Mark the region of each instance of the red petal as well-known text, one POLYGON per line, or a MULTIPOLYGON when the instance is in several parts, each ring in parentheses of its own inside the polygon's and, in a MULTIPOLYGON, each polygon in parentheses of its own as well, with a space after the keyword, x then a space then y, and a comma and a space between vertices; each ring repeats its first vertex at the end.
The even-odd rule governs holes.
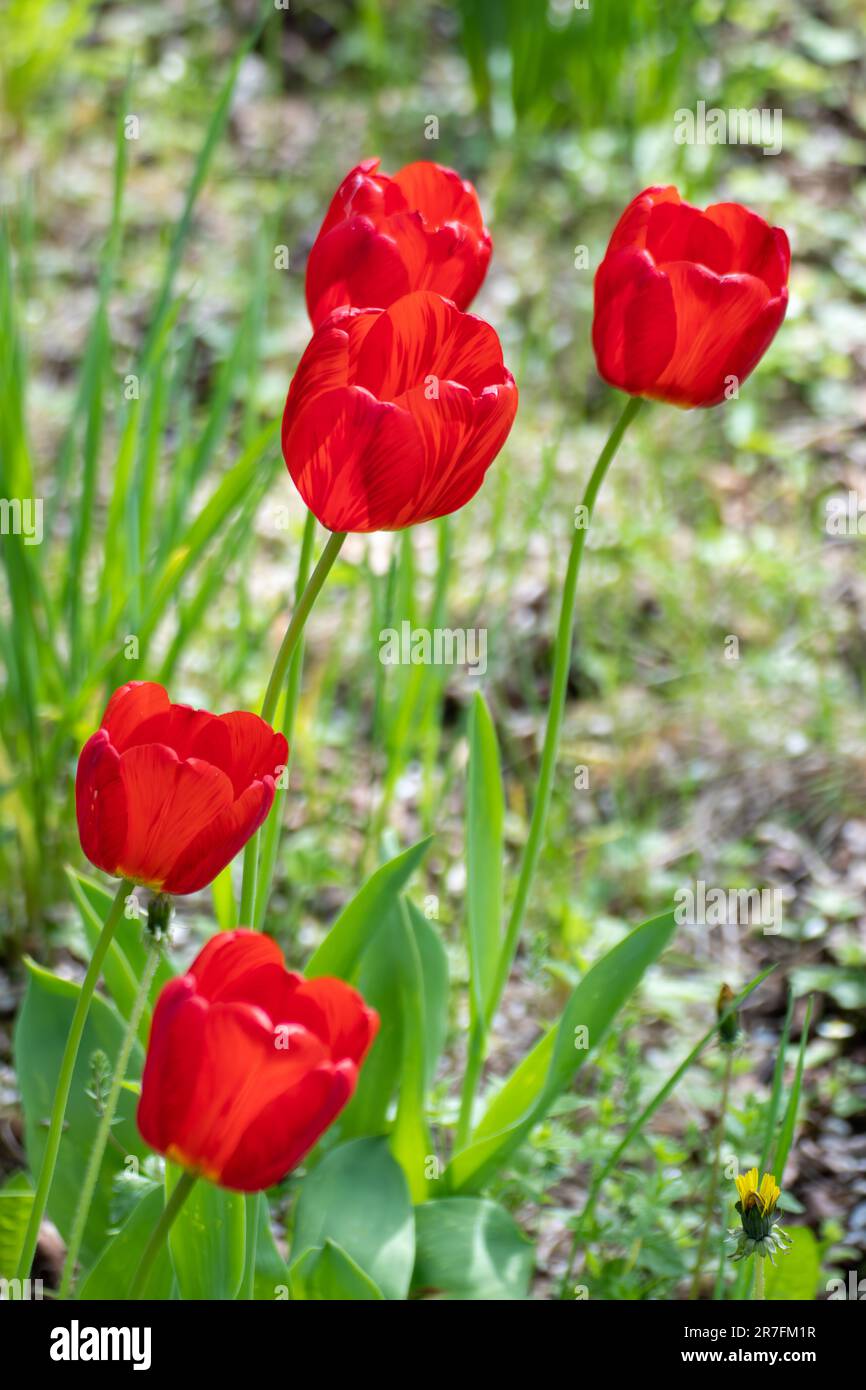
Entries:
POLYGON ((426 385, 430 378, 454 381, 466 387, 477 397, 486 386, 503 383, 506 376, 499 339, 494 329, 482 320, 460 312, 452 303, 431 292, 418 292, 405 296, 380 316, 367 333, 358 355, 355 384, 367 388, 380 400, 396 400, 406 392, 426 385))
POLYGON ((379 317, 381 311, 344 308, 335 312, 317 328, 301 359, 288 393, 283 419, 282 432, 284 455, 286 448, 286 441, 297 416, 308 404, 318 396, 353 384, 358 353, 366 335, 379 317))
POLYGON ((115 874, 126 838, 127 824, 126 797, 119 769, 120 757, 111 743, 108 731, 101 728, 94 733, 84 746, 79 758, 76 777, 76 807, 79 836, 83 851, 90 862, 110 874, 115 874))
POLYGON ((329 976, 301 982, 292 993, 287 1021, 300 1023, 327 1044, 333 1062, 349 1059, 360 1066, 378 1030, 379 1018, 375 1012, 367 1008, 361 994, 341 980, 329 976))
POLYGON ((449 222, 462 223, 480 238, 486 234, 477 194, 471 183, 464 181, 455 170, 429 161, 417 161, 404 166, 394 177, 394 182, 400 189, 409 208, 418 210, 430 226, 440 227, 449 222))
POLYGON ((207 943, 190 968, 190 972, 196 979, 199 994, 211 1003, 247 1003, 261 1010, 273 1025, 295 1021, 292 1014, 292 999, 303 978, 286 969, 282 953, 274 941, 262 933, 243 929, 218 934, 207 943))
POLYGON ((196 760, 179 761, 175 753, 161 744, 131 747, 120 759, 120 773, 125 790, 128 815, 127 834, 118 871, 139 882, 162 889, 181 851, 233 801, 231 784, 225 774, 209 764, 196 760))
POLYGON ((354 1091, 358 1073, 352 1063, 344 1062, 335 1067, 320 1066, 298 1078, 297 1084, 274 1099, 259 1112, 222 1168, 221 1182, 224 1186, 241 1191, 263 1190, 281 1180, 308 1152, 344 1107, 354 1091))
POLYGON ((677 333, 675 349, 670 361, 649 394, 659 399, 686 406, 711 405, 723 400, 727 376, 740 376, 737 367, 743 365, 738 351, 741 343, 770 303, 766 284, 750 276, 715 276, 701 266, 679 262, 667 267, 666 273, 670 281, 676 307, 677 333))
POLYGON ((790 265, 790 249, 787 236, 782 229, 770 227, 762 218, 744 206, 734 203, 720 203, 707 208, 705 217, 723 228, 733 247, 730 272, 749 274, 763 280, 773 295, 778 295, 787 284, 790 265))
POLYGON ((206 1014, 201 1072, 177 1141, 185 1154, 225 1184, 225 1164, 266 1108, 301 1087, 307 1076, 327 1061, 324 1047, 315 1037, 300 1028, 287 1035, 278 1033, 264 1014, 249 1005, 238 1003, 209 1005, 206 1014))
MULTIPOLYGON (((267 817, 273 803, 275 791, 273 779, 266 777, 250 784, 238 799, 223 807, 192 836, 175 856, 170 868, 166 873, 163 888, 168 893, 182 895, 197 892, 213 880, 239 852, 267 817)), ((212 769, 224 781, 225 773, 212 769)))
POLYGON ((187 704, 170 704, 167 709, 161 710, 143 720, 125 742, 125 749, 150 743, 160 743, 173 750, 181 760, 191 756, 202 756, 208 761, 215 761, 208 755, 214 746, 214 739, 220 739, 221 731, 214 715, 205 710, 195 709, 187 704))
POLYGON ((699 264, 721 275, 735 271, 734 252, 731 240, 724 228, 687 203, 662 203, 654 207, 647 227, 646 248, 660 269, 670 262, 687 261, 699 264))
POLYGON ((643 394, 652 386, 671 358, 676 341, 676 321, 672 289, 666 274, 657 270, 647 252, 621 251, 607 256, 599 268, 595 280, 595 307, 592 336, 599 373, 608 383, 632 394, 643 394))
POLYGON ((316 241, 310 253, 306 273, 306 295, 309 314, 314 327, 319 325, 336 309, 344 305, 363 307, 385 307, 410 288, 406 267, 392 238, 365 217, 355 217, 340 223, 316 241))
POLYGON ((454 512, 471 500, 482 484, 487 469, 502 447, 511 429, 518 403, 517 389, 507 372, 507 383, 485 388, 478 398, 464 388, 445 381, 440 384, 438 398, 428 398, 423 390, 417 389, 402 398, 417 424, 424 443, 425 465, 412 505, 400 522, 404 526, 454 512))
POLYGON ((653 186, 638 194, 623 212, 611 237, 606 254, 610 257, 615 251, 625 250, 646 251, 648 225, 655 208, 665 204, 680 205, 681 201, 679 193, 674 186, 653 186))
POLYGON ((371 158, 363 161, 347 174, 335 193, 317 238, 320 238, 352 214, 367 215, 374 219, 386 216, 388 204, 396 190, 391 179, 386 175, 376 174, 380 164, 379 158, 371 158))
POLYGON ((410 212, 389 218, 386 228, 394 241, 407 273, 407 288, 413 291, 432 291, 452 301, 462 310, 468 307, 481 285, 488 267, 492 246, 489 237, 480 240, 464 226, 450 224, 430 229, 419 212, 410 212))
POLYGON ((133 737, 139 725, 156 714, 168 711, 170 704, 169 697, 161 685, 151 682, 132 681, 117 689, 111 697, 105 711, 100 727, 108 731, 114 747, 122 753, 133 737))
POLYGON ((391 404, 379 403, 366 391, 353 388, 322 394, 292 416, 283 439, 283 451, 289 471, 306 504, 329 530, 362 532, 394 528, 405 523, 398 520, 416 493, 416 484, 423 468, 423 448, 417 428, 408 413, 391 404))
POLYGON ((237 711, 218 716, 219 722, 228 732, 228 762, 218 763, 231 779, 236 798, 254 781, 267 777, 276 778, 286 764, 288 756, 288 746, 283 733, 275 733, 271 726, 257 715, 246 711, 237 711))
POLYGON ((147 1143, 160 1152, 177 1143, 188 1122, 189 1110, 201 1073, 207 1003, 196 995, 194 981, 188 975, 169 981, 161 990, 153 1015, 137 1116, 138 1127, 147 1143))

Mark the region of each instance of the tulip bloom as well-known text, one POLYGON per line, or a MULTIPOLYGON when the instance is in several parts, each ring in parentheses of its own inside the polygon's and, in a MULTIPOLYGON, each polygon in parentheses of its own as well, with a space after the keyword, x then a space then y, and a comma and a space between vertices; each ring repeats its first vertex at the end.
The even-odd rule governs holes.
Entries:
POLYGON ((738 203, 719 203, 702 211, 682 201, 675 187, 651 187, 636 197, 620 218, 596 276, 593 344, 600 375, 610 384, 626 392, 687 407, 717 405, 748 377, 770 344, 787 312, 790 251, 787 235, 738 203))
POLYGON ((498 336, 489 325, 432 292, 407 294, 387 309, 341 309, 332 314, 313 334, 289 390, 282 427, 282 448, 290 474, 308 507, 325 527, 338 533, 399 529, 453 512, 470 500, 480 487, 486 471, 508 436, 517 407, 517 387, 503 360, 498 336))
POLYGON ((353 1095, 360 1066, 377 1032, 379 1019, 355 990, 337 978, 306 980, 286 969, 280 949, 272 939, 257 932, 238 930, 212 936, 186 974, 164 985, 154 1010, 137 1118, 144 1141, 173 1161, 223 1187, 244 1191, 262 1190, 276 1183, 303 1158, 353 1095))
POLYGON ((79 758, 76 782, 76 803, 80 842, 87 858, 104 871, 169 894, 190 894, 210 883, 266 819, 275 795, 275 778, 286 764, 288 748, 285 738, 252 712, 235 712, 218 716, 180 704, 172 704, 163 686, 149 682, 131 682, 114 691, 99 728, 86 743, 79 758))
POLYGON ((306 274, 306 296, 310 318, 315 328, 335 309, 343 306, 385 308, 410 291, 428 289, 453 300, 462 310, 468 307, 484 280, 493 244, 484 224, 475 189, 452 170, 430 162, 414 162, 392 177, 378 172, 379 159, 367 159, 350 172, 337 190, 310 254, 306 274))

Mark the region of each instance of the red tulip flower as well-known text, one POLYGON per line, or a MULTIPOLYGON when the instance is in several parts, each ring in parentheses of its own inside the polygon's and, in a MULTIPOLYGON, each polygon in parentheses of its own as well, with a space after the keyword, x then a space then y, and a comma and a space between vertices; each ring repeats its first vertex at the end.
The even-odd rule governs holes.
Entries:
POLYGON ((149 682, 131 682, 114 691, 99 728, 86 743, 79 758, 76 781, 76 803, 80 842, 87 858, 104 871, 169 894, 190 894, 210 883, 266 819, 275 795, 275 778, 287 763, 288 747, 285 738, 252 712, 235 712, 219 716, 181 704, 172 704, 163 686, 149 682))
POLYGON ((702 211, 682 201, 675 187, 651 187, 635 198, 620 218, 596 276, 593 342, 599 373, 610 384, 626 392, 688 407, 717 405, 747 378, 768 348, 787 312, 790 251, 787 235, 738 203, 719 203, 702 211))
POLYGON ((452 303, 429 291, 407 295, 386 309, 339 309, 316 329, 300 363, 287 397, 281 441, 288 470, 308 507, 325 527, 333 531, 367 532, 399 529, 455 511, 473 497, 510 431, 517 407, 517 387, 504 362, 496 331, 480 319, 460 312, 452 303))
POLYGON ((468 307, 484 279, 493 245, 484 225, 475 189, 452 170, 430 162, 414 162, 392 177, 378 172, 379 159, 367 159, 350 172, 337 190, 310 254, 306 274, 307 305, 314 328, 340 306, 385 308, 410 291, 428 289, 453 300, 461 310, 468 307))
POLYGON ((286 969, 281 951, 272 939, 256 932, 238 929, 211 937, 187 973, 163 986, 154 1011, 137 1118, 144 1141, 173 1161, 224 1187, 242 1191, 262 1190, 276 1183, 302 1159, 352 1096, 361 1064, 377 1032, 379 1019, 355 990, 337 978, 306 980, 286 969))

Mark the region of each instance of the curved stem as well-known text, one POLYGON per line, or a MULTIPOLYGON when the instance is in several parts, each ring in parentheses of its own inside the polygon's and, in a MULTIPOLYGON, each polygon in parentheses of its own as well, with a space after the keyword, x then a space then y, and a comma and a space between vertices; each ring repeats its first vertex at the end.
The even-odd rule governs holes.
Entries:
POLYGON ((82 1239, 107 1144, 133 1047, 159 959, 159 942, 151 937, 149 951, 117 1058, 110 1087, 88 1162, 67 1251, 59 1293, 60 1300, 69 1296, 82 1239))
MULTIPOLYGON (((312 574, 307 582, 295 608, 275 660, 261 709, 261 717, 269 723, 273 721, 292 658, 310 612, 346 537, 346 533, 332 532, 312 574)), ((242 887, 239 924, 252 926, 256 916, 256 883, 258 863, 259 831, 247 843, 244 853, 242 887)))
POLYGON ((523 854, 517 887, 498 966, 493 996, 494 1010, 500 999, 512 967, 528 898, 541 851, 551 797, 569 674, 575 614, 575 597, 587 532, 599 490, 624 434, 644 402, 638 397, 630 397, 598 457, 583 497, 584 516, 580 518, 583 524, 575 529, 565 577, 555 649, 551 691, 541 763, 529 833, 523 854))
POLYGON ((60 1068, 42 1164, 16 1276, 22 1280, 29 1277, 41 1225, 52 1183, 61 1141, 67 1103, 80 1044, 89 1011, 90 1003, 127 896, 133 886, 129 880, 123 879, 118 888, 94 950, 79 992, 60 1068))
MULTIPOLYGON (((261 832, 260 850, 255 885, 254 912, 250 925, 258 930, 262 928, 281 836, 282 824, 282 806, 287 790, 278 787, 275 796, 275 804, 261 832)), ((295 648, 288 672, 282 730, 289 746, 289 764, 291 766, 294 725, 299 702, 304 652, 304 644, 302 638, 295 648)), ((315 514, 308 510, 302 541, 295 586, 295 603, 299 602, 309 577, 316 526, 315 514)))
POLYGON ((278 699, 283 687, 291 658, 310 612, 346 538, 346 532, 332 532, 297 604, 276 658, 261 709, 261 717, 268 722, 273 721, 278 699))
POLYGON ((460 1109, 456 1128, 454 1145, 457 1152, 466 1147, 470 1137, 473 1106, 478 1085, 483 1069, 486 1037, 483 1023, 478 1018, 471 1021, 465 1072, 461 1093, 460 1109))
POLYGON ((707 1253, 715 1211, 721 1161, 721 1151, 724 1138, 733 1062, 733 1048, 728 1045, 725 1049, 725 1067, 719 1115, 715 1139, 712 1171, 702 1223, 700 1240, 689 1295, 689 1299, 696 1299, 699 1293, 702 1267, 707 1253))
POLYGON ((182 1174, 175 1185, 169 1198, 144 1250, 130 1288, 128 1297, 130 1301, 140 1299, 152 1266, 166 1239, 175 1219, 191 1192, 198 1177, 196 1173, 186 1170, 182 1174))

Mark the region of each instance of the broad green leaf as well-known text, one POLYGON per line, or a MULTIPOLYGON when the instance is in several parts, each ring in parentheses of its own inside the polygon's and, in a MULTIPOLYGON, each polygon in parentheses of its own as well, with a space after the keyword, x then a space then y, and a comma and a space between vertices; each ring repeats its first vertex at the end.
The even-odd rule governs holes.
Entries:
POLYGON ((446 1174, 452 1192, 474 1191, 497 1169, 543 1117, 591 1051, 598 1046, 617 1013, 670 940, 675 926, 673 911, 643 923, 594 965, 577 985, 559 1021, 529 1053, 489 1104, 467 1147, 453 1157, 446 1174))
POLYGON ((469 723, 469 754, 466 822, 466 859, 467 877, 466 900, 471 997, 474 1017, 488 1025, 494 1003, 494 985, 501 946, 503 892, 502 888, 504 799, 496 734, 488 709, 480 693, 475 693, 469 723))
MULTIPOLYGON (((25 1117, 26 1145, 30 1172, 38 1172, 44 1150, 47 1121, 52 1107, 61 1060, 80 987, 27 961, 28 985, 15 1033, 15 1060, 25 1117)), ((47 1209, 64 1238, 68 1239, 98 1121, 96 1106, 87 1093, 91 1083, 91 1059, 96 1052, 103 1052, 112 1063, 122 1043, 124 1024, 114 1007, 97 994, 92 1001, 75 1066, 66 1114, 66 1121, 47 1209)), ((129 1089, 123 1088, 112 1133, 116 1141, 106 1147, 81 1248, 82 1265, 88 1268, 103 1247, 110 1226, 109 1209, 112 1181, 127 1156, 144 1157, 149 1151, 139 1136, 135 1122, 136 1097, 129 1089)), ((129 1073, 140 1076, 144 1053, 134 1044, 129 1073)))
MULTIPOLYGON (((181 1296, 184 1300, 232 1300, 236 1298, 243 1278, 245 1258, 245 1206, 243 1194, 222 1189, 200 1178, 177 1215, 169 1235, 171 1259, 181 1296)), ((174 1164, 166 1164, 166 1195, 170 1194, 181 1172, 174 1164)))
POLYGON ((402 1022, 402 1047, 397 1110, 390 1138, 391 1150, 405 1174, 413 1201, 423 1201, 428 1195, 427 1165, 432 1146, 425 1116, 425 1004, 421 958, 405 902, 401 900, 398 906, 398 920, 394 940, 399 999, 402 1022))
POLYGON ((407 1295, 414 1261, 415 1247, 413 1211, 405 1178, 383 1138, 354 1139, 329 1152, 303 1182, 296 1212, 292 1246, 292 1268, 308 1251, 323 1248, 329 1239, 336 1243, 380 1289, 387 1300, 403 1300, 407 1295))
POLYGON ((432 920, 428 919, 408 897, 405 902, 419 955, 423 979, 424 1003, 424 1065, 425 1089, 431 1085, 447 1039, 449 1010, 449 976, 448 957, 440 934, 432 920))
POLYGON ((788 1226, 783 1217, 781 1226, 794 1242, 792 1247, 784 1253, 775 1255, 775 1268, 768 1259, 764 1261, 765 1279, 765 1299, 770 1300, 795 1301, 814 1301, 817 1294, 821 1270, 821 1255, 819 1246, 810 1228, 801 1226, 788 1226))
MULTIPOLYGON (((341 1132, 347 1137, 385 1131, 388 1107, 399 1081, 404 1047, 403 1009, 400 982, 405 957, 398 946, 403 929, 399 907, 390 910, 362 957, 357 984, 367 1003, 377 1010, 380 1018, 379 1032, 361 1070, 355 1095, 341 1120, 341 1132)), ((429 1087, 445 1042, 448 1024, 448 964, 446 952, 436 928, 408 899, 406 903, 420 966, 423 1004, 424 1092, 429 1087)))
POLYGON ((524 1300, 527 1296, 535 1260, 533 1244, 524 1236, 510 1215, 499 1205, 489 1200, 464 1197, 454 1197, 431 1201, 416 1207, 416 1258, 412 1284, 415 1291, 433 1291, 461 1300, 524 1300))
POLYGON ((420 842, 379 868, 342 912, 309 962, 305 972, 309 979, 325 975, 348 979, 352 977, 364 950, 379 929, 388 910, 396 901, 414 871, 424 856, 430 843, 429 838, 420 842))
POLYGON ((8 1179, 0 1192, 0 1279, 11 1279, 15 1277, 24 1242, 25 1233, 33 1202, 33 1192, 26 1174, 19 1173, 8 1179))
POLYGON ((384 1295, 375 1283, 337 1243, 329 1239, 322 1249, 305 1251, 291 1271, 291 1299, 298 1301, 383 1301, 384 1295))
MULTIPOLYGON (((161 1186, 148 1191, 136 1204, 118 1231, 108 1242, 78 1288, 77 1297, 83 1300, 101 1300, 114 1301, 125 1296, 149 1239, 161 1215, 164 1205, 164 1194, 161 1186)), ((144 1299, 166 1300, 170 1298, 174 1281, 173 1271, 167 1248, 164 1244, 155 1260, 142 1293, 144 1299)))

